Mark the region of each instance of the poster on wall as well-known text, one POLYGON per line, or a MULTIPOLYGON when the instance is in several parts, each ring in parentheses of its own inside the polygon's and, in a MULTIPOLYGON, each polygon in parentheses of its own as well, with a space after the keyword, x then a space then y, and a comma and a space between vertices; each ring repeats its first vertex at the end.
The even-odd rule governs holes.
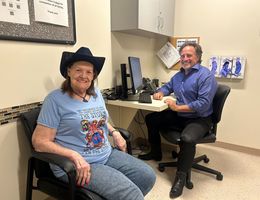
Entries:
POLYGON ((245 66, 246 62, 246 58, 241 56, 237 56, 239 57, 233 57, 232 73, 231 78, 239 79, 243 79, 244 78, 245 66))
POLYGON ((209 68, 211 72, 216 76, 214 77, 219 77, 220 63, 220 61, 221 57, 219 56, 211 56, 209 63, 209 68))
POLYGON ((74 45, 76 42, 76 32, 75 13, 75 9, 74 0, 0 0, 0 40, 10 40, 32 42, 50 43, 59 44, 65 44, 74 45))
POLYGON ((222 56, 220 62, 219 77, 224 78, 231 78, 231 71, 232 67, 233 57, 227 56, 222 56))
POLYGON ((180 56, 179 53, 173 45, 169 42, 167 42, 157 53, 157 55, 163 62, 166 66, 168 68, 170 68, 180 60, 180 56))
POLYGON ((213 55, 215 56, 211 56, 209 60, 209 69, 210 69, 213 74, 214 72, 215 77, 223 78, 242 79, 244 78, 245 67, 246 63, 246 58, 242 56, 219 56, 213 55))
POLYGON ((29 25, 30 23, 29 17, 28 0, 18 0, 20 1, 14 0, 10 0, 6 1, 1 1, 0 4, 0 21, 5 22, 9 22, 13 23, 29 25))
POLYGON ((68 11, 67 0, 57 0, 53 1, 47 0, 34 0, 35 20, 36 21, 48 23, 58 25, 64 26, 68 27, 68 11))
POLYGON ((186 42, 190 42, 199 43, 199 38, 197 37, 183 37, 185 38, 180 37, 178 38, 176 38, 176 48, 179 52, 180 47, 186 42))
MULTIPOLYGON (((175 47, 178 52, 179 52, 179 50, 183 43, 184 44, 186 42, 193 42, 199 44, 200 38, 198 37, 170 37, 169 40, 171 44, 175 47)), ((175 70, 181 69, 180 68, 180 62, 178 62, 176 63, 170 67, 175 70)))

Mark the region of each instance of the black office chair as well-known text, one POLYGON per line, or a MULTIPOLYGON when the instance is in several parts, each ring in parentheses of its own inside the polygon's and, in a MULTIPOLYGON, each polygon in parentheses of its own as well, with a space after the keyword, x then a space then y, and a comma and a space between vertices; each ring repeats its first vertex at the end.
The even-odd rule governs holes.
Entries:
MULTIPOLYGON (((20 117, 25 130, 26 136, 31 147, 31 154, 28 161, 27 183, 26 196, 26 200, 32 200, 32 190, 38 190, 43 192, 55 198, 65 200, 65 199, 74 200, 104 200, 104 198, 93 192, 89 190, 76 186, 76 173, 74 164, 68 158, 55 154, 38 152, 34 151, 31 140, 33 132, 35 128, 37 123, 37 119, 41 108, 37 108, 32 110, 25 113, 22 113, 20 117), (55 164, 61 167, 67 174, 69 178, 69 183, 65 183, 56 178, 53 174, 49 166, 49 163, 55 164), (36 186, 34 186, 33 181, 34 173, 37 180, 36 186)), ((131 153, 130 136, 129 132, 123 129, 118 129, 127 142, 128 148, 127 146, 128 153, 132 154, 131 153)))
MULTIPOLYGON (((223 108, 227 97, 231 90, 229 86, 219 84, 215 95, 213 101, 212 127, 211 128, 209 132, 203 138, 197 142, 197 144, 204 143, 213 143, 216 141, 217 125, 220 122, 223 108)), ((198 164, 202 159, 205 163, 209 163, 209 158, 205 155, 203 155, 196 158, 194 158, 192 168, 206 172, 216 175, 216 179, 218 180, 222 180, 223 176, 220 172, 215 170, 198 164)), ((173 127, 171 127, 171 128, 163 130, 160 131, 161 135, 169 142, 173 144, 177 144, 180 142, 180 138, 181 130, 179 130, 173 127)), ((166 163, 159 163, 159 171, 163 172, 165 169, 165 167, 177 167, 177 162, 170 162, 166 163)), ((187 175, 186 182, 186 186, 189 190, 193 188, 193 184, 191 181, 191 171, 189 171, 187 175)), ((172 155, 173 158, 177 158, 178 154, 174 151, 173 150, 172 155)))

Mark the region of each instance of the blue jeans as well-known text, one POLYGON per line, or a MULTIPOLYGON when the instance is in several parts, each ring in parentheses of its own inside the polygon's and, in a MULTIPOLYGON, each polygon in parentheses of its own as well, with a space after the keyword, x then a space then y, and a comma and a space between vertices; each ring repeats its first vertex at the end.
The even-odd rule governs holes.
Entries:
MULTIPOLYGON (((152 168, 148 165, 142 161, 126 153, 120 151, 114 148, 106 164, 91 164, 91 175, 90 184, 83 186, 88 189, 95 192, 103 197, 108 200, 143 200, 145 195, 151 190, 155 182, 156 177, 154 172, 152 168)), ((60 179, 66 182, 68 182, 67 174, 59 178, 60 179)))

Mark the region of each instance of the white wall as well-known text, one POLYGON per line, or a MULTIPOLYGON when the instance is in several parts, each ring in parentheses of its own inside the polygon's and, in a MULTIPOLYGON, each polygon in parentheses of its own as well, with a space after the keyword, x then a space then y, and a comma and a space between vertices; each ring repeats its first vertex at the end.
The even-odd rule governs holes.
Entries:
MULTIPOLYGON (((1 94, 0 109, 18 105, 42 101, 49 91, 59 87, 63 79, 59 72, 59 64, 62 51, 74 51, 83 46, 90 47, 94 55, 106 56, 106 61, 104 67, 99 77, 98 84, 101 88, 112 87, 111 52, 110 15, 110 1, 96 0, 75 0, 76 14, 77 44, 73 46, 67 45, 46 44, 10 41, 6 41, 0 40, 0 67, 1 71, 0 88, 1 94)), ((21 124, 16 122, 0 126, 0 156, 1 160, 0 175, 1 179, 0 184, 0 199, 25 199, 25 182, 28 152, 27 144, 23 137, 24 137, 21 124)), ((41 199, 38 195, 35 199, 41 199)))
POLYGON ((89 47, 94 55, 104 56, 107 58, 103 69, 99 78, 100 79, 99 84, 100 87, 111 86, 112 83, 110 79, 104 77, 112 76, 111 65, 111 48, 110 25, 110 3, 102 0, 98 0, 94 3, 88 0, 84 1, 80 0, 81 1, 75 1, 76 11, 76 20, 77 42, 74 46, 68 45, 46 44, 11 41, 0 41, 1 61, 0 59, 1 75, 2 73, 1 80, 0 89, 2 93, 1 97, 0 108, 4 108, 17 105, 39 101, 51 90, 59 87, 63 79, 60 74, 59 67, 60 58, 62 51, 76 51, 79 47, 84 46, 89 47))
MULTIPOLYGON (((233 56, 239 55, 247 57, 245 76, 243 80, 226 80, 218 79, 218 82, 229 85, 232 89, 225 106, 223 113, 223 117, 218 129, 218 141, 259 149, 260 147, 260 136, 255 126, 258 124, 258 119, 257 114, 260 113, 260 105, 259 107, 260 98, 257 81, 260 73, 259 61, 260 43, 260 11, 259 13, 260 2, 256 0, 231 0, 227 1, 223 0, 216 1, 200 0, 176 0, 175 24, 174 25, 175 36, 198 36, 204 52, 203 57, 203 64, 207 66, 210 55, 233 56)), ((164 39, 154 40, 143 39, 141 43, 136 37, 123 34, 116 36, 117 32, 112 39, 113 59, 113 64, 118 65, 120 59, 118 55, 122 56, 121 61, 125 59, 130 52, 135 52, 143 59, 144 74, 149 76, 156 77, 163 81, 168 81, 176 71, 166 69, 155 55, 156 53, 164 43, 164 39), (142 55, 144 46, 147 54, 142 55), (153 45, 150 45, 150 41, 153 41, 153 45), (154 73, 146 72, 150 70, 154 73), (120 46, 121 42, 125 45, 120 46)))
MULTIPOLYGON (((126 63, 128 66, 128 56, 134 56, 139 57, 142 69, 142 75, 146 77, 153 78, 157 76, 155 68, 156 63, 160 63, 156 56, 156 53, 155 49, 161 48, 168 40, 168 37, 153 38, 149 38, 141 36, 133 35, 117 32, 112 32, 111 39, 112 37, 112 62, 113 68, 116 72, 119 71, 121 63, 126 63)), ((162 69, 161 65, 159 69, 162 69)))
POLYGON ((211 55, 241 55, 247 57, 245 76, 244 80, 238 81, 227 81, 219 80, 220 83, 224 83, 232 87, 232 91, 228 98, 218 132, 218 140, 229 143, 260 149, 260 136, 257 127, 260 110, 259 104, 260 100, 259 88, 258 83, 260 71, 260 63, 259 59, 260 45, 260 14, 259 9, 260 5, 260 1, 256 0, 231 0, 227 1, 223 0, 214 1, 202 0, 176 0, 176 7, 175 30, 175 36, 199 36, 204 52, 203 59, 206 66, 211 55))
MULTIPOLYGON (((7 41, 0 40, 0 65, 1 73, 0 86, 1 94, 0 109, 12 106, 41 101, 49 91, 60 86, 62 79, 58 71, 61 51, 74 51, 81 46, 89 46, 95 54, 105 56, 107 60, 99 78, 99 87, 104 88, 110 87, 115 84, 113 70, 119 69, 119 64, 127 61, 127 55, 141 56, 144 76, 156 77, 165 82, 174 72, 165 68, 155 55, 161 46, 166 42, 165 37, 157 40, 119 33, 110 34, 110 1, 98 0, 75 0, 76 12, 77 43, 73 46, 7 41)), ((204 52, 204 65, 211 54, 227 55, 243 55, 247 57, 247 66, 244 81, 219 81, 231 86, 232 90, 225 107, 223 118, 218 131, 218 140, 230 143, 260 149, 260 136, 257 130, 260 96, 258 92, 258 74, 260 74, 259 62, 260 42, 260 13, 258 9, 260 5, 260 0, 231 0, 227 1, 221 0, 216 1, 198 0, 176 0, 175 31, 175 36, 199 36, 204 52)), ((0 189, 1 199, 24 199, 25 187, 26 165, 28 153, 21 129, 20 123, 12 123, 0 126, 0 157, 2 162, 0 169, 0 189)))

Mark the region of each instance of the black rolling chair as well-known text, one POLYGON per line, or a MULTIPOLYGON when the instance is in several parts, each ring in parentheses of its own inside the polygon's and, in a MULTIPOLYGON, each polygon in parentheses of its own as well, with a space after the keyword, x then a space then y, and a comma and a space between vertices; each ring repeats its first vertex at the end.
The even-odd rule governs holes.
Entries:
MULTIPOLYGON (((74 200, 104 200, 104 198, 93 192, 76 186, 75 182, 76 178, 76 173, 74 165, 68 158, 55 154, 38 152, 34 151, 31 140, 32 134, 36 126, 37 122, 36 123, 41 108, 37 108, 30 111, 21 114, 21 120, 25 130, 26 136, 31 147, 31 154, 28 161, 27 183, 26 196, 26 200, 32 200, 32 190, 38 190, 43 192, 55 198, 65 200, 65 199, 74 200), (53 174, 49 166, 49 163, 55 164, 61 167, 67 174, 69 178, 69 183, 65 183, 56 178, 53 174), (33 180, 34 174, 37 179, 36 185, 33 184, 33 180)), ((123 129, 118 129, 127 142, 128 147, 127 150, 131 154, 130 137, 130 133, 123 129)))
MULTIPOLYGON (((213 143, 216 141, 217 125, 220 122, 223 108, 227 97, 231 90, 229 86, 219 84, 217 90, 217 91, 213 100, 212 126, 211 130, 199 141, 198 140, 197 144, 204 143, 213 143)), ((193 163, 192 168, 206 172, 216 175, 216 179, 218 180, 222 180, 223 176, 220 172, 215 170, 198 164, 202 159, 205 163, 209 163, 209 159, 205 154, 194 159, 193 163)), ((168 129, 162 130, 160 131, 162 136, 169 142, 173 144, 178 144, 180 141, 180 131, 182 130, 177 130, 177 129, 173 127, 168 129)), ((163 172, 165 169, 165 167, 177 167, 177 162, 170 162, 166 163, 159 163, 159 171, 163 172)), ((187 175, 186 182, 186 186, 189 190, 193 188, 193 184, 191 181, 191 171, 189 171, 187 175)), ((174 151, 173 150, 172 155, 173 158, 177 158, 178 154, 174 151)))

